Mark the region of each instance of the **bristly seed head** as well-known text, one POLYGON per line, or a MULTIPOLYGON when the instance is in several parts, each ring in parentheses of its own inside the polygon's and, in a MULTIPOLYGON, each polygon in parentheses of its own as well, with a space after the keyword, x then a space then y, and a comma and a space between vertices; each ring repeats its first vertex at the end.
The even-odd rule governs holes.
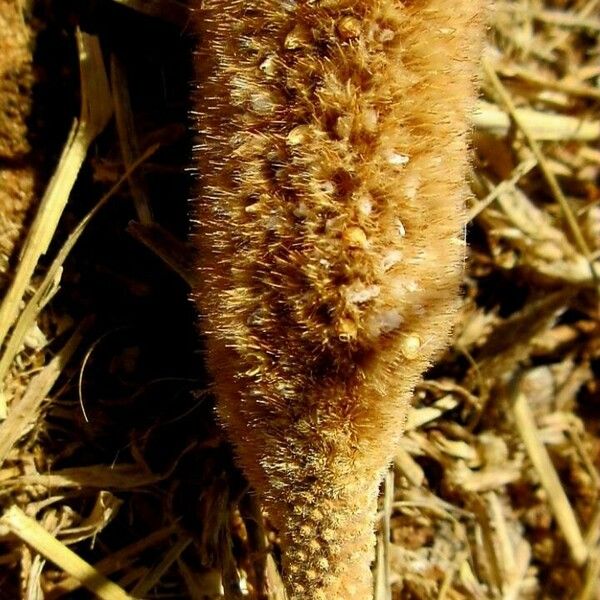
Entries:
POLYGON ((454 316, 465 247, 460 235, 464 219, 468 118, 474 98, 474 78, 480 33, 478 1, 318 0, 191 0, 200 7, 197 22, 201 46, 196 58, 200 80, 197 92, 199 194, 194 204, 195 237, 201 274, 195 293, 207 332, 207 362, 214 376, 220 417, 236 447, 238 459, 281 535, 285 583, 290 600, 372 600, 371 563, 378 483, 394 451, 414 385, 445 343, 454 316))

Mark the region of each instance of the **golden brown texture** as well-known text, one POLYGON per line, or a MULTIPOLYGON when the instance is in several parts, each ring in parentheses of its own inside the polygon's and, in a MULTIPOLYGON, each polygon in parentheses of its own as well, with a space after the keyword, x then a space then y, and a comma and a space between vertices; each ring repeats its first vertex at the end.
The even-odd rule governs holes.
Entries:
POLYGON ((0 271, 5 271, 14 245, 20 234, 22 224, 33 197, 34 177, 32 167, 27 163, 30 149, 27 139, 27 125, 26 120, 29 114, 31 101, 30 96, 33 82, 32 61, 33 34, 25 19, 22 3, 18 0, 0 0, 0 271))
POLYGON ((291 599, 363 600, 371 596, 370 562, 378 485, 402 430, 413 385, 445 342, 455 313, 463 256, 467 115, 474 97, 473 82, 481 28, 477 3, 422 0, 403 3, 389 0, 297 2, 292 1, 208 1, 197 17, 203 44, 197 60, 200 81, 197 96, 201 189, 194 206, 202 283, 196 295, 208 337, 208 358, 216 383, 220 414, 235 444, 240 462, 282 534, 285 574, 291 599))

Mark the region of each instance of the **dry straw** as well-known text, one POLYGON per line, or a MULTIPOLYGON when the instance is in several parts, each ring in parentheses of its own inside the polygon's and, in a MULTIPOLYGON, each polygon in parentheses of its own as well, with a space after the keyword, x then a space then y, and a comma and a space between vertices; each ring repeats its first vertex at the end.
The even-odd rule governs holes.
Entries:
POLYGON ((77 38, 80 60, 81 84, 81 111, 80 118, 74 122, 57 168, 42 199, 21 251, 19 266, 0 305, 0 344, 2 344, 18 313, 20 304, 40 257, 46 253, 49 245, 87 152, 93 141, 106 125, 112 114, 112 102, 98 38, 79 32, 77 38))
POLYGON ((119 586, 107 579, 92 566, 87 563, 66 546, 59 541, 34 520, 30 518, 17 507, 11 507, 0 519, 0 524, 6 527, 23 541, 29 544, 43 556, 47 558, 63 569, 67 573, 79 580, 89 590, 97 597, 103 600, 133 600, 133 597, 128 594, 119 586))

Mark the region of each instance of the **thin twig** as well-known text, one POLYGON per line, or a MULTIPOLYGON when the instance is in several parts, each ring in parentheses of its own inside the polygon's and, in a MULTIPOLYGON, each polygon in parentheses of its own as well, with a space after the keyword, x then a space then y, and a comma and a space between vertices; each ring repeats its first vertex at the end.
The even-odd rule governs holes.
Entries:
POLYGON ((155 587, 162 577, 175 562, 192 541, 192 537, 186 537, 181 539, 167 552, 162 560, 136 585, 132 591, 134 597, 144 598, 153 587, 155 587))
MULTIPOLYGON (((528 108, 515 108, 514 111, 522 121, 527 123, 529 133, 535 140, 546 141, 564 141, 568 140, 591 141, 600 138, 600 122, 582 119, 566 115, 552 114, 528 108)), ((483 101, 479 101, 472 116, 472 123, 478 130, 502 137, 507 135, 510 130, 511 124, 510 115, 494 104, 483 101)))
POLYGON ((496 2, 494 5, 494 10, 504 12, 517 13, 543 23, 568 28, 574 28, 583 29, 592 32, 600 32, 600 19, 590 18, 587 14, 579 13, 572 13, 560 10, 533 10, 526 6, 510 2, 496 2))
POLYGON ((534 418, 525 395, 516 387, 513 412, 518 430, 528 455, 547 494, 549 503, 567 544, 573 561, 580 566, 584 564, 588 556, 588 551, 571 505, 561 484, 559 477, 544 445, 540 439, 534 418))
POLYGON ((484 69, 492 84, 511 115, 516 124, 523 134, 536 158, 552 194, 559 205, 577 246, 588 262, 593 277, 597 285, 600 285, 600 278, 589 247, 584 237, 570 206, 563 193, 554 174, 549 167, 545 157, 538 143, 531 134, 527 125, 519 114, 509 93, 500 81, 492 64, 485 56, 483 62, 484 69))
POLYGON ((498 198, 498 197, 508 189, 513 188, 520 179, 534 168, 537 164, 537 160, 533 159, 527 159, 518 165, 511 174, 510 178, 502 181, 484 198, 473 206, 468 212, 466 220, 467 224, 471 221, 498 198))
POLYGON ((116 54, 112 54, 110 63, 111 85, 115 110, 115 119, 121 154, 126 170, 130 172, 128 181, 139 221, 144 225, 150 225, 153 220, 151 208, 144 186, 144 182, 138 173, 130 170, 131 165, 138 159, 141 154, 133 116, 127 78, 123 64, 116 54))
MULTIPOLYGON (((123 548, 114 552, 98 562, 94 564, 94 568, 100 573, 104 575, 109 575, 114 572, 124 569, 137 559, 140 554, 146 549, 162 542, 169 538, 176 530, 174 526, 169 526, 153 532, 141 539, 123 548)), ((57 586, 52 588, 46 595, 46 600, 57 600, 67 594, 70 594, 81 586, 81 582, 75 578, 70 577, 61 581, 57 586)))

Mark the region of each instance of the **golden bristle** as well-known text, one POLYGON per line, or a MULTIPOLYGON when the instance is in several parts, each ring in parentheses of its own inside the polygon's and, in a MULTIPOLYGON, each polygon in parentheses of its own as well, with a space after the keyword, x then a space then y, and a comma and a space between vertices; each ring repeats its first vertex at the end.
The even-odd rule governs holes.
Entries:
POLYGON ((220 416, 234 442, 240 463, 282 532, 286 583, 291 600, 365 600, 371 597, 370 565, 378 485, 402 430, 411 391, 422 372, 446 342, 456 306, 464 248, 454 242, 463 228, 466 185, 468 113, 474 101, 474 81, 481 29, 478 2, 439 0, 323 0, 314 3, 291 0, 205 0, 197 21, 202 42, 197 57, 199 83, 197 93, 199 199, 194 204, 201 285, 195 294, 208 336, 208 361, 216 383, 220 416))

